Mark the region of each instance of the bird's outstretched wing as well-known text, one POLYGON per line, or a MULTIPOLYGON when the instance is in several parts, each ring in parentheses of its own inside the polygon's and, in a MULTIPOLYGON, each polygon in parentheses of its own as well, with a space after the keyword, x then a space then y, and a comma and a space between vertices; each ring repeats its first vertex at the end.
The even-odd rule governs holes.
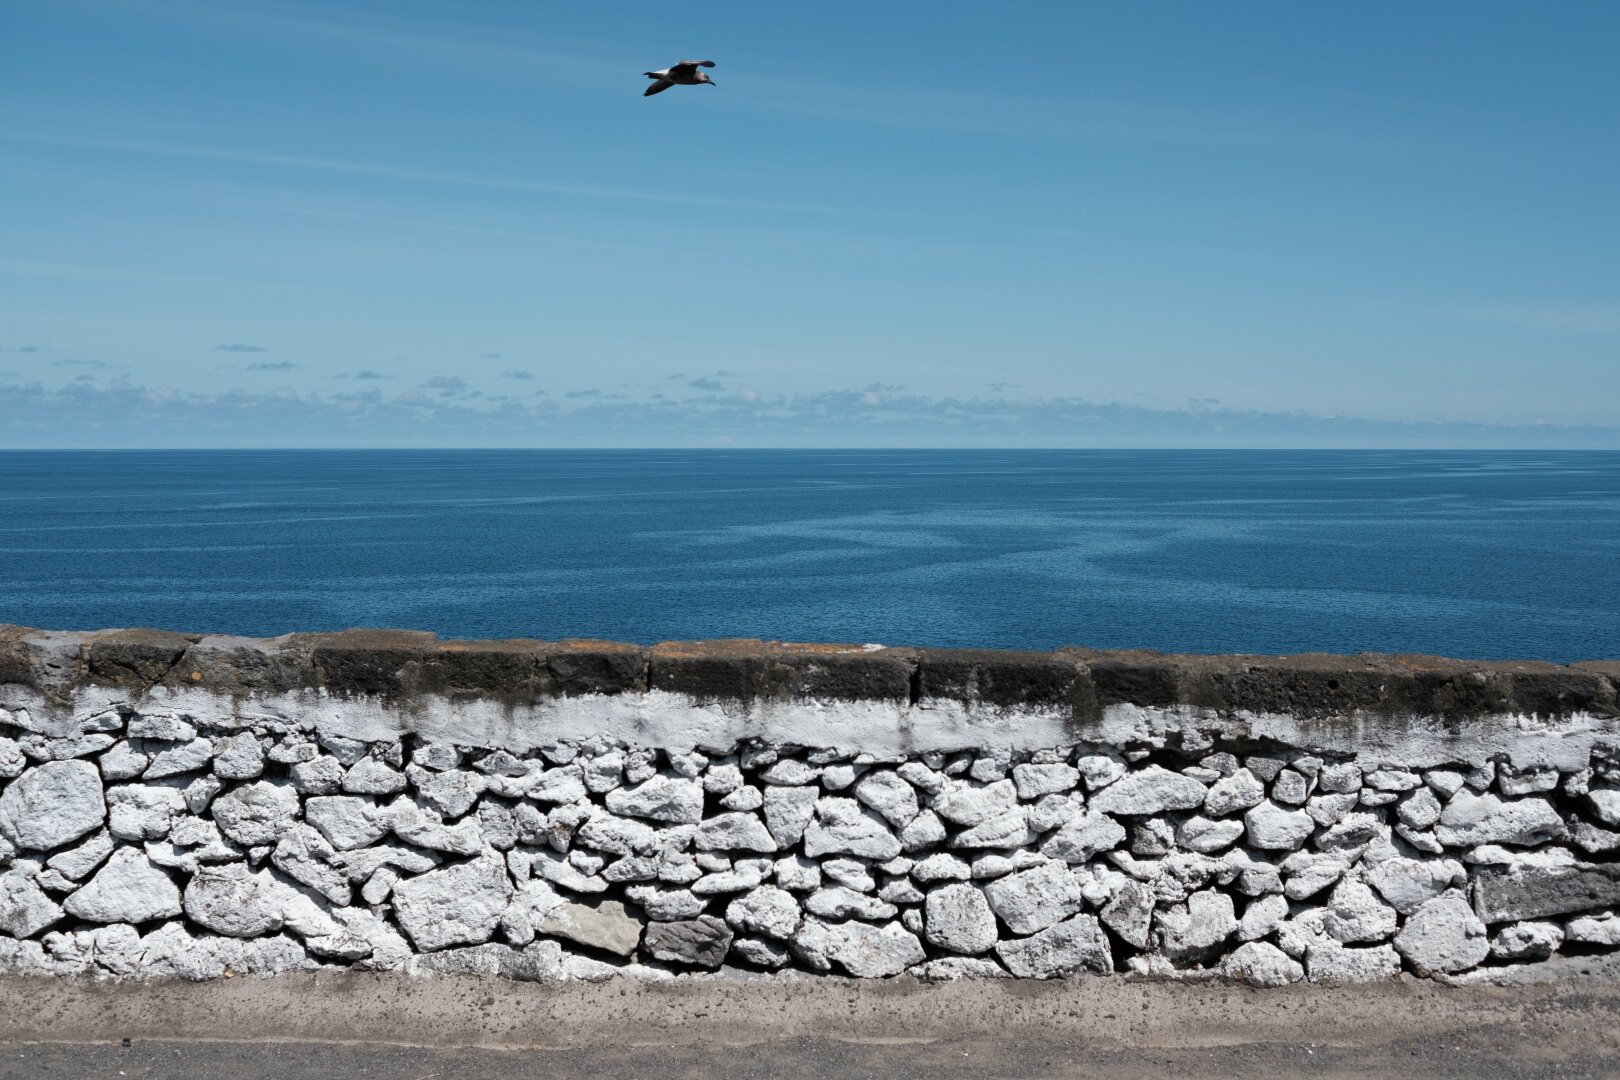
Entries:
POLYGON ((712 68, 716 66, 713 60, 682 60, 670 68, 671 74, 682 74, 688 76, 695 74, 695 69, 699 67, 712 68))
POLYGON ((678 63, 681 66, 712 68, 716 66, 715 62, 711 60, 683 60, 678 63))
POLYGON ((660 79, 647 87, 643 96, 652 96, 670 88, 674 84, 668 80, 660 79))

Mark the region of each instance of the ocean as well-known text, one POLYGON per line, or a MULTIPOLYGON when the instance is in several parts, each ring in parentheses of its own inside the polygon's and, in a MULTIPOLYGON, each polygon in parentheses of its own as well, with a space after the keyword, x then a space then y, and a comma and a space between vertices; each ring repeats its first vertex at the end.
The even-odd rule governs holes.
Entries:
POLYGON ((1414 651, 1473 658, 1579 659, 1620 657, 1620 452, 1233 451, 457 451, 0 452, 0 621, 52 628, 154 627, 256 635, 362 626, 430 629, 446 637, 597 637, 640 642, 718 637, 1045 649, 1065 644, 1203 652, 1414 651))

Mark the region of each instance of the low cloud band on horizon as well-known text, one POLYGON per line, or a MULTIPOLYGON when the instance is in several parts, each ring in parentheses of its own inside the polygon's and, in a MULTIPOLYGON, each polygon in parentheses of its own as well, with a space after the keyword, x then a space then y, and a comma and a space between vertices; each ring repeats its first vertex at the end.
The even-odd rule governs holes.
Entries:
POLYGON ((835 446, 840 445, 973 446, 1341 444, 1384 445, 1620 448, 1620 427, 1398 421, 1230 409, 1199 402, 1182 409, 1162 409, 1061 397, 1024 399, 934 397, 867 388, 771 395, 749 388, 734 395, 629 400, 595 391, 571 391, 560 400, 544 394, 486 396, 458 376, 436 376, 391 397, 375 386, 344 393, 236 389, 208 393, 164 386, 146 387, 118 377, 98 386, 74 381, 52 390, 41 383, 0 383, 0 444, 21 448, 56 446, 539 446, 703 446, 730 440, 736 445, 835 446))

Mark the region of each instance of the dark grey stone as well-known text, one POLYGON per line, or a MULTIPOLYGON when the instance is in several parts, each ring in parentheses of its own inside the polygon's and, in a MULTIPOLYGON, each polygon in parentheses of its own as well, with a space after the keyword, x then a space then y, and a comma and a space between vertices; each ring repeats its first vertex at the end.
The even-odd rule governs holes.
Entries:
POLYGON ((721 965, 731 946, 734 934, 723 919, 708 914, 690 920, 650 923, 643 936, 643 947, 649 956, 656 960, 713 969, 721 965))
POLYGON ((1475 878, 1474 905, 1476 913, 1486 923, 1511 922, 1610 907, 1620 903, 1620 864, 1599 864, 1570 867, 1534 868, 1517 870, 1489 868, 1478 871, 1475 878))

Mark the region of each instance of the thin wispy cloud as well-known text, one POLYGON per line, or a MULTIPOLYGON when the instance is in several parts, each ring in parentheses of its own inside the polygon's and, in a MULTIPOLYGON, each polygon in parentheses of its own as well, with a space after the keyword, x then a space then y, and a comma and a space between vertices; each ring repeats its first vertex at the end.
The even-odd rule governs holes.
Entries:
POLYGON ((724 384, 717 379, 709 378, 697 378, 688 381, 686 385, 691 388, 706 391, 720 391, 724 389, 724 384))
POLYGON ((352 374, 347 372, 338 374, 334 378, 346 380, 350 379, 357 380, 382 380, 391 379, 396 376, 381 373, 368 369, 363 369, 352 374))
POLYGON ((53 367, 85 367, 100 370, 110 369, 116 365, 100 359, 84 358, 63 358, 51 362, 53 367))
POLYGON ((606 188, 473 175, 389 164, 185 143, 76 136, 0 129, 0 139, 79 147, 164 157, 205 160, 377 177, 442 185, 536 193, 566 197, 779 212, 833 215, 851 213, 849 209, 801 204, 641 190, 606 188))
POLYGON ((502 354, 498 352, 487 352, 479 354, 479 359, 488 360, 501 360, 502 354))
POLYGON ((250 344, 234 343, 232 344, 220 344, 213 347, 213 351, 233 353, 262 353, 268 351, 265 347, 250 344))
POLYGON ((500 378, 519 380, 533 380, 535 376, 532 371, 525 369, 508 369, 500 373, 500 378))
POLYGON ((603 392, 599 389, 592 388, 571 391, 567 391, 564 396, 569 399, 580 399, 600 397, 603 392))
POLYGON ((247 371, 270 372, 279 372, 297 369, 300 365, 290 361, 276 361, 255 362, 248 365, 243 369, 247 371))

